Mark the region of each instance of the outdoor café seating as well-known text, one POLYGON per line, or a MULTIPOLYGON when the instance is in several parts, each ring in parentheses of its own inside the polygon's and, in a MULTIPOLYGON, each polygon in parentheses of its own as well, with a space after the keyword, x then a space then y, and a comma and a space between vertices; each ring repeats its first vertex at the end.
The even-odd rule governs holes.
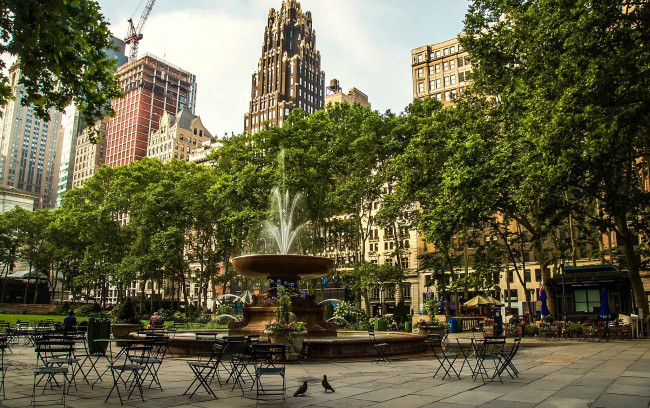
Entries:
POLYGON ((113 380, 113 385, 105 400, 107 402, 115 389, 117 393, 121 405, 123 405, 123 400, 119 389, 122 384, 126 384, 129 399, 137 387, 142 401, 144 402, 143 390, 142 386, 143 382, 143 373, 147 368, 143 362, 150 358, 153 347, 153 341, 148 340, 137 342, 126 342, 123 349, 124 351, 122 361, 115 361, 108 367, 111 372, 113 380))
POLYGON ((36 404, 37 394, 36 390, 43 382, 43 394, 48 388, 52 389, 56 386, 61 388, 61 398, 54 400, 50 399, 46 400, 40 400, 40 402, 56 403, 65 406, 66 385, 71 387, 72 378, 69 374, 69 367, 73 358, 74 342, 71 340, 45 339, 47 340, 35 340, 36 366, 33 370, 34 377, 31 402, 32 406, 36 404), (62 382, 57 381, 57 376, 61 378, 62 382))
POLYGON ((286 369, 285 365, 286 357, 286 345, 282 344, 252 344, 252 359, 255 365, 255 374, 254 383, 256 386, 256 407, 261 401, 269 401, 269 397, 274 398, 280 397, 283 406, 286 398, 286 369))
POLYGON ((505 337, 500 338, 488 338, 474 342, 474 350, 476 358, 476 365, 473 371, 473 379, 476 380, 480 374, 484 384, 487 377, 492 381, 498 377, 499 381, 502 382, 501 376, 504 359, 505 337), (488 372, 488 368, 493 371, 491 376, 488 372))
POLYGON ((5 363, 5 350, 9 349, 8 341, 9 337, 5 334, 2 335, 0 335, 0 390, 2 393, 2 398, 5 399, 5 375, 7 370, 11 365, 11 363, 5 363))
POLYGON ((390 344, 383 342, 378 342, 376 338, 375 333, 374 326, 370 325, 368 327, 368 334, 372 344, 375 350, 376 354, 372 362, 374 363, 385 362, 391 363, 391 362, 388 356, 390 352, 390 344))
POLYGON ((429 334, 426 341, 439 365, 433 376, 435 378, 438 373, 441 369, 443 373, 443 381, 448 375, 451 379, 451 372, 453 372, 458 379, 460 379, 460 375, 455 369, 453 365, 460 354, 455 351, 445 351, 442 340, 442 336, 435 334, 429 334))

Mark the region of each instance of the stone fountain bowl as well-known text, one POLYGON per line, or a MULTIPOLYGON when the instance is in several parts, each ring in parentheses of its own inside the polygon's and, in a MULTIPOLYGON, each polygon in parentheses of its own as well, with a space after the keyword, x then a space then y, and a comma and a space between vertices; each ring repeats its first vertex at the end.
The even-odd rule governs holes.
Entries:
POLYGON ((280 278, 285 280, 294 281, 298 279, 317 278, 327 276, 330 271, 334 268, 334 260, 330 258, 315 256, 288 254, 254 254, 252 255, 246 255, 233 258, 232 262, 235 270, 245 276, 258 278, 260 277, 277 279, 280 278))

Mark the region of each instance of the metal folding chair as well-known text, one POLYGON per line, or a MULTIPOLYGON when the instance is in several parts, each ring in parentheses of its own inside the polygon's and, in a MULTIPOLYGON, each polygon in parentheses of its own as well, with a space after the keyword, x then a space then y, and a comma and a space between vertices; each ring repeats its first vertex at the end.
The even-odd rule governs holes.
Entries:
POLYGON ((487 338, 482 341, 474 343, 475 344, 476 366, 475 366, 473 379, 476 380, 480 374, 484 384, 485 382, 485 378, 489 378, 492 382, 498 376, 500 383, 502 381, 499 370, 503 360, 503 352, 505 345, 505 337, 501 338, 487 338), (487 361, 492 361, 494 366, 493 374, 490 376, 485 365, 487 361))
POLYGON ((65 405, 66 383, 70 389, 72 379, 68 376, 70 364, 74 348, 74 342, 71 340, 35 340, 36 366, 33 370, 34 376, 31 404, 35 406, 36 400, 36 388, 45 380, 42 393, 44 393, 48 386, 52 389, 56 386, 62 389, 61 399, 54 400, 40 401, 65 405), (61 376, 63 381, 61 385, 56 379, 57 376, 61 376))
POLYGON ((212 351, 208 360, 196 360, 187 362, 194 375, 194 379, 182 395, 187 395, 189 392, 189 398, 192 398, 199 388, 202 387, 215 398, 217 397, 211 387, 212 382, 216 376, 219 383, 221 386, 221 381, 219 375, 219 367, 227 368, 223 364, 222 359, 227 347, 227 343, 220 341, 216 341, 213 345, 212 351))
POLYGON ((445 353, 441 335, 435 334, 429 334, 426 342, 430 347, 435 357, 440 364, 433 376, 435 378, 439 371, 442 369, 444 373, 442 379, 444 380, 448 375, 451 379, 450 371, 454 371, 453 372, 459 380, 460 376, 453 366, 454 363, 460 354, 452 351, 445 353))
POLYGON ((500 366, 498 372, 499 377, 505 371, 509 374, 511 378, 514 378, 513 375, 518 377, 519 372, 515 366, 512 361, 516 355, 521 343, 521 338, 518 337, 514 339, 513 345, 510 349, 503 352, 502 355, 502 361, 500 366))
POLYGON ((6 372, 8 368, 11 364, 4 361, 5 350, 9 349, 10 351, 9 344, 9 337, 4 333, 0 338, 0 389, 2 393, 2 398, 5 399, 5 392, 4 381, 6 372))
POLYGON ((134 361, 142 361, 150 357, 153 346, 153 341, 145 340, 139 343, 128 342, 125 346, 124 358, 122 362, 115 362, 109 366, 113 379, 113 385, 105 400, 106 403, 114 390, 116 390, 122 406, 123 402, 119 389, 121 384, 126 384, 129 393, 127 398, 129 399, 136 387, 139 391, 141 399, 144 402, 142 385, 143 381, 143 373, 146 369, 145 365, 133 362, 134 361))
POLYGON ((370 325, 368 328, 368 334, 376 353, 376 355, 372 362, 374 363, 385 362, 392 363, 388 357, 391 351, 390 344, 385 342, 381 343, 377 341, 375 334, 374 326, 370 325))
POLYGON ((281 397, 283 407, 286 401, 286 382, 285 371, 286 351, 287 345, 283 344, 253 344, 251 353, 252 359, 255 364, 255 377, 254 382, 256 385, 256 407, 261 401, 271 401, 267 398, 281 397))

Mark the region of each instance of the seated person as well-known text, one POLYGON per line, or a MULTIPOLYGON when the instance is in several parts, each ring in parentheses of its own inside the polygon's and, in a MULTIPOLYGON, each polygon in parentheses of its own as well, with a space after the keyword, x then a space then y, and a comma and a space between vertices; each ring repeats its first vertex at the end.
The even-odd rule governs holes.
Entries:
POLYGON ((150 317, 149 322, 149 328, 163 328, 164 326, 164 322, 161 316, 159 316, 158 312, 154 312, 154 314, 150 317))
POLYGON ((65 317, 63 323, 63 330, 66 331, 71 331, 76 330, 77 322, 75 315, 73 310, 70 310, 68 316, 65 317))

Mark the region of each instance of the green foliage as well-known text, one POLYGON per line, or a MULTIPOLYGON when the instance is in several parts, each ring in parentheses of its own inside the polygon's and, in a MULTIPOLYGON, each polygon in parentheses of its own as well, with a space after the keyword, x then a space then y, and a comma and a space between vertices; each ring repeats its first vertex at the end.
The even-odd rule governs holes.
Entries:
POLYGON ((134 322, 137 320, 134 303, 130 297, 124 300, 123 302, 116 306, 114 308, 111 312, 111 315, 119 322, 134 322))
POLYGON ((235 313, 233 306, 229 304, 224 303, 224 304, 219 305, 216 310, 216 314, 219 315, 226 315, 224 314, 230 315, 234 315, 235 313))
POLYGON ((351 329, 358 329, 365 330, 369 322, 369 319, 367 315, 364 311, 357 308, 352 303, 343 301, 338 303, 336 308, 335 308, 333 317, 345 320, 345 327, 351 329))
POLYGON ((410 308, 405 305, 403 301, 400 301, 395 307, 394 311, 393 312, 393 317, 397 324, 403 324, 408 318, 409 320, 410 308))
POLYGON ((529 324, 524 327, 524 334, 531 337, 539 334, 539 329, 536 324, 529 324))
POLYGON ((431 322, 432 321, 437 320, 435 316, 438 311, 439 306, 439 302, 436 300, 432 298, 428 298, 423 304, 424 310, 429 317, 431 322))
POLYGON ((102 312, 102 309, 100 305, 96 303, 92 303, 90 304, 86 304, 82 305, 75 310, 75 314, 79 316, 86 316, 90 317, 102 312))
POLYGON ((287 292, 284 286, 278 284, 277 289, 277 294, 276 299, 278 306, 276 311, 277 321, 278 324, 282 325, 290 322, 290 314, 291 298, 287 292))
POLYGON ((572 323, 567 326, 566 331, 571 334, 582 334, 583 330, 583 325, 578 323, 572 323))
MULTIPOLYGON (((4 106, 10 97, 12 83, 21 83, 25 90, 20 103, 33 106, 36 115, 48 121, 51 108, 61 111, 73 103, 78 107, 83 121, 92 127, 97 120, 114 114, 111 104, 111 100, 122 96, 114 72, 116 67, 113 59, 109 58, 105 50, 111 45, 109 28, 95 0, 22 0, 3 2, 2 8, 0 53, 17 57, 21 75, 17 78, 8 78, 4 73, 0 75, 0 106, 4 106)), ((7 67, 4 57, 0 63, 3 72, 7 67)))

